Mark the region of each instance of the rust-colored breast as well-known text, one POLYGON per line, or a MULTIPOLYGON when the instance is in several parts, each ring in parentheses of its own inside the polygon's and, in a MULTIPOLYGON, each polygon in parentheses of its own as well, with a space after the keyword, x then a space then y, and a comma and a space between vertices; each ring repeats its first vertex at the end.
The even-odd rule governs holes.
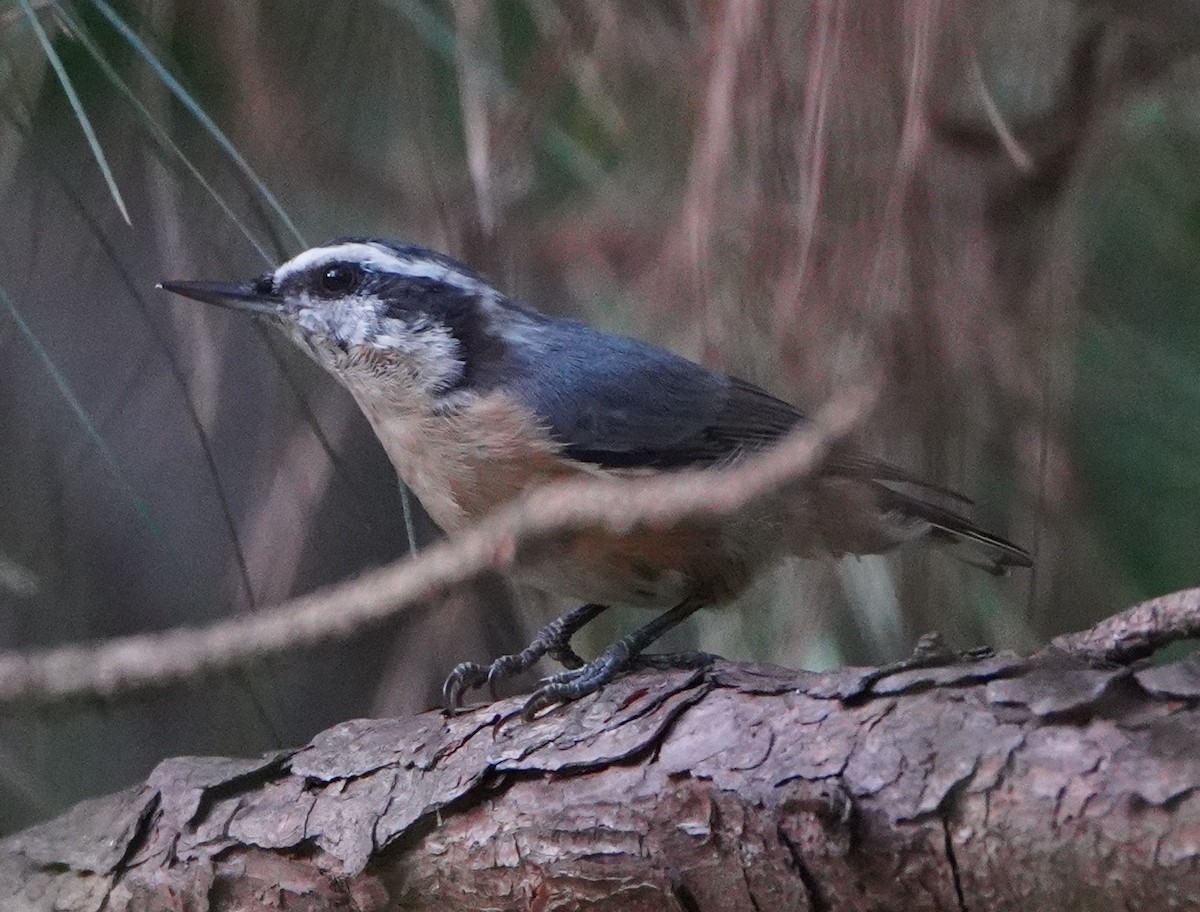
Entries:
MULTIPOLYGON (((437 524, 451 532, 473 523, 528 492, 556 481, 610 473, 565 457, 534 418, 502 394, 489 394, 444 414, 368 413, 398 472, 437 524)), ((594 602, 663 607, 694 596, 713 603, 725 602, 743 589, 769 549, 746 546, 725 530, 686 522, 670 529, 636 530, 620 534, 594 529, 550 543, 536 553, 523 553, 514 575, 521 581, 550 592, 594 602)))
POLYGON ((602 530, 594 530, 578 534, 559 546, 549 559, 569 568, 578 581, 588 584, 588 591, 577 593, 581 598, 594 599, 601 595, 618 603, 649 607, 667 607, 686 599, 696 597, 713 604, 725 601, 741 591, 747 578, 734 554, 716 530, 700 528, 692 523, 665 529, 637 529, 618 535, 602 530))
POLYGON ((432 518, 449 532, 478 520, 530 490, 552 482, 586 473, 586 468, 558 454, 560 449, 531 415, 503 395, 495 392, 443 413, 386 412, 375 408, 364 408, 401 478, 412 489, 432 518))

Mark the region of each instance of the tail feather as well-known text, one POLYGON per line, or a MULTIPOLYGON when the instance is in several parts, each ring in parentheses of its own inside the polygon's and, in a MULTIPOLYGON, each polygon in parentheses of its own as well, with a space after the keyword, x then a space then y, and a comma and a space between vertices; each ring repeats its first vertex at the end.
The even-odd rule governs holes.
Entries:
POLYGON ((929 525, 929 537, 951 543, 965 543, 982 552, 982 559, 960 556, 966 563, 980 567, 995 575, 1004 575, 1011 567, 1033 567, 1032 557, 1025 549, 976 525, 964 516, 942 506, 898 492, 882 484, 876 484, 883 509, 897 511, 907 518, 919 520, 929 525))
POLYGON ((955 490, 925 480, 890 464, 854 453, 840 453, 832 460, 828 468, 829 474, 863 478, 879 482, 896 483, 922 489, 969 506, 975 504, 971 498, 955 490))

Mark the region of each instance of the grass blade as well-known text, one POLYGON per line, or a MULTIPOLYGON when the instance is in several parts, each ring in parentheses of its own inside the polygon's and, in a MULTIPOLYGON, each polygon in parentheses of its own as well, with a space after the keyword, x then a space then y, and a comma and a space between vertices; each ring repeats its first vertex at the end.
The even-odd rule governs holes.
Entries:
MULTIPOLYGON (((182 85, 166 68, 155 54, 105 0, 92 0, 93 5, 147 63, 172 94, 202 125, 236 165, 297 244, 305 246, 306 242, 278 200, 229 139, 182 85)), ((109 80, 133 106, 142 121, 161 146, 175 155, 269 265, 276 261, 228 204, 160 125, 107 60, 98 45, 78 21, 56 0, 51 0, 54 9, 85 47, 109 80)), ((293 393, 298 397, 302 414, 312 428, 326 454, 349 487, 356 500, 361 498, 357 485, 348 479, 330 442, 325 436, 303 394, 274 349, 268 345, 293 393)), ((410 496, 402 484, 402 508, 410 552, 415 550, 414 520, 410 496)))
MULTIPOLYGON (((435 56, 451 67, 455 65, 457 38, 452 26, 443 20, 426 5, 418 0, 403 2, 396 0, 384 0, 384 4, 406 18, 418 36, 435 56)), ((583 182, 592 186, 607 177, 605 166, 572 136, 555 122, 547 119, 543 144, 548 154, 583 182)), ((501 100, 508 100, 516 94, 516 89, 493 67, 482 65, 482 70, 501 100)))
POLYGON ((114 477, 130 498, 136 511, 146 523, 153 537, 161 542, 165 541, 163 530, 154 518, 148 503, 136 490, 125 474, 118 460, 82 403, 39 339, 33 332, 6 291, 0 287, 0 304, 8 311, 19 331, 44 367, 62 396, 75 415, 79 423, 102 457, 108 464, 114 477))
POLYGON ((183 399, 185 413, 193 427, 232 548, 241 584, 250 608, 258 607, 244 550, 238 535, 236 520, 222 481, 209 434, 191 398, 185 371, 162 329, 152 316, 150 306, 128 270, 122 265, 118 253, 101 226, 79 197, 60 175, 53 172, 52 176, 107 257, 168 365, 171 376, 183 399))
POLYGON ((237 215, 231 206, 158 122, 106 58, 96 41, 70 12, 56 0, 50 0, 51 6, 92 57, 108 80, 125 98, 133 107, 140 120, 161 148, 175 156, 264 260, 268 265, 276 262, 264 245, 237 215))
POLYGON ((111 194, 125 222, 132 225, 127 208, 97 137, 63 64, 29 0, 19 0, 19 4, 27 17, 68 100, 111 194))
MULTIPOLYGON (((164 65, 150 48, 128 25, 105 0, 91 0, 93 5, 144 60, 168 89, 204 128, 218 145, 229 157, 284 226, 301 248, 307 245, 295 224, 274 195, 225 134, 185 88, 164 65)), ((21 0, 25 5, 30 0, 21 0)))

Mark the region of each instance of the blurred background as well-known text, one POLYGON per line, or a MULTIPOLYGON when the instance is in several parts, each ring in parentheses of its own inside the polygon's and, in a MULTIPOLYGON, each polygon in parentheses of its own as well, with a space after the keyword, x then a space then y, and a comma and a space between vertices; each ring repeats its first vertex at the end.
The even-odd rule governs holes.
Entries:
MULTIPOLYGON (((883 375, 885 400, 862 435, 869 451, 976 499, 975 518, 1036 552, 1037 570, 996 580, 935 552, 783 567, 745 599, 744 611, 703 612, 672 644, 809 669, 899 659, 922 631, 939 629, 953 645, 1028 649, 1144 598, 1200 581, 1200 2, 1176 0, 460 0, 127 0, 0 0, 0 650, 21 650, 208 623, 268 606, 402 556, 409 548, 401 492, 381 450, 346 394, 290 346, 244 319, 156 293, 161 278, 247 278, 311 245, 345 233, 401 237, 456 254, 535 307, 652 340, 816 409, 837 386, 883 375)), ((166 755, 250 754, 301 741, 341 718, 425 709, 454 663, 514 650, 563 606, 495 581, 453 594, 348 640, 128 699, 0 708, 0 832, 9 832, 81 798, 134 783, 166 755)), ((580 637, 587 652, 646 617, 625 613, 580 637)), ((438 533, 416 514, 418 544, 438 533)))

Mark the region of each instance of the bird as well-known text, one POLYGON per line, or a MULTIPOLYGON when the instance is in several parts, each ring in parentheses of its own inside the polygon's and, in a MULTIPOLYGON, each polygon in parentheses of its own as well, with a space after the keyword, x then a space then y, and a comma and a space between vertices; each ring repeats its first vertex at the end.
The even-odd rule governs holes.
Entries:
MULTIPOLYGON (((351 393, 403 481, 435 523, 451 536, 536 489, 565 479, 642 476, 726 466, 769 447, 809 420, 800 409, 757 386, 637 339, 600 330, 575 319, 550 316, 508 295, 458 259, 409 242, 361 236, 339 238, 301 252, 276 268, 246 281, 163 281, 159 288, 191 299, 248 313, 276 326, 351 393)), ((464 660, 449 673, 442 691, 448 712, 459 711, 468 692, 527 670, 545 655, 565 669, 544 679, 523 705, 523 715, 531 719, 543 708, 584 698, 632 667, 652 642, 698 609, 731 603, 765 567, 789 555, 810 557, 881 553, 910 542, 966 544, 993 573, 1033 565, 1027 550, 974 524, 958 510, 969 499, 849 448, 833 455, 795 503, 766 504, 754 515, 666 531, 589 532, 512 568, 514 580, 580 604, 541 629, 526 649, 483 664, 464 660), (661 612, 587 662, 570 645, 572 636, 614 604, 661 612)))

